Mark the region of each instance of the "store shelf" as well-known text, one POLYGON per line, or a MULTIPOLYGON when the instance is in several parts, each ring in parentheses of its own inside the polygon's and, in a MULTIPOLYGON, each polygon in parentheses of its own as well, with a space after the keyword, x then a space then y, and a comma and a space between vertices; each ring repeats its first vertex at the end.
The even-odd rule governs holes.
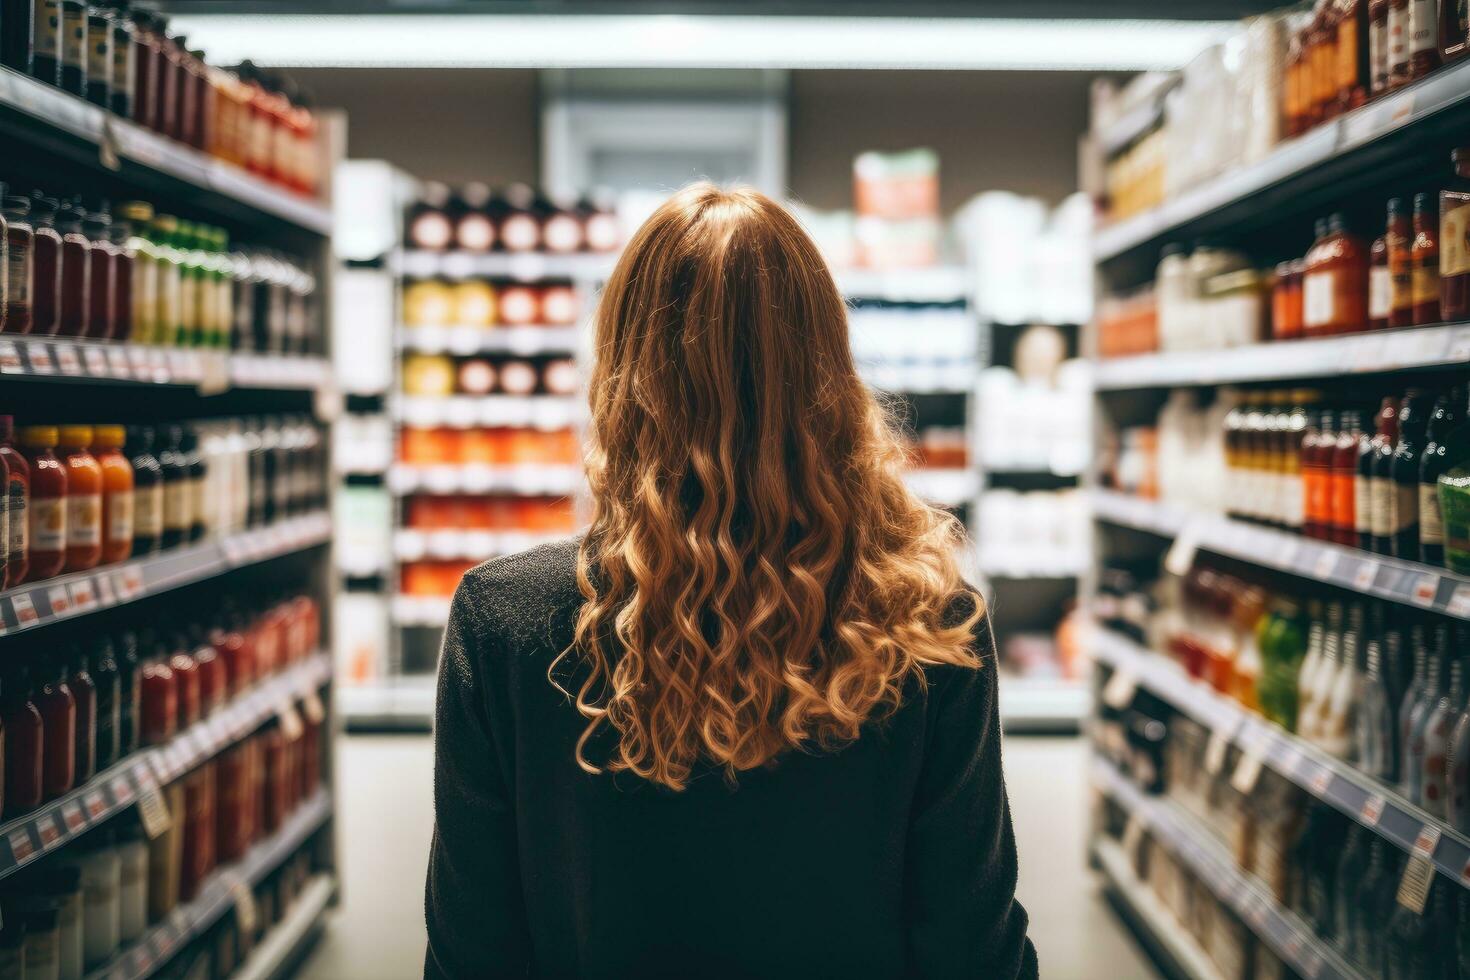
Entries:
POLYGON ((1109 838, 1099 838, 1093 843, 1092 852, 1116 897, 1124 903, 1131 919, 1163 953, 1178 974, 1193 980, 1225 980, 1209 957, 1173 914, 1136 875, 1122 847, 1109 838))
POLYGON ((879 390, 903 394, 926 395, 969 395, 973 390, 980 367, 974 362, 949 362, 933 364, 878 363, 861 359, 858 364, 859 375, 865 383, 879 390))
POLYGON ((142 980, 160 971, 176 953, 192 940, 202 936, 217 922, 237 906, 241 890, 252 888, 282 864, 328 821, 332 811, 330 796, 325 789, 312 799, 301 805, 272 837, 258 843, 239 862, 215 871, 194 899, 181 905, 147 932, 141 940, 118 955, 111 963, 87 975, 88 980, 142 980))
POLYGON ((337 694, 339 708, 350 731, 429 731, 433 720, 436 678, 432 675, 400 676, 375 682, 339 688, 337 694))
POLYGON ((329 874, 317 874, 299 891, 284 917, 263 938, 231 976, 230 980, 276 980, 285 976, 291 965, 322 922, 322 917, 336 894, 336 883, 329 874))
POLYGON ((1092 491, 1091 500, 1095 516, 1106 522, 1174 539, 1187 550, 1197 548, 1372 597, 1400 603, 1462 619, 1470 619, 1470 578, 1439 568, 1378 555, 1216 515, 1203 514, 1112 491, 1092 491))
POLYGON ((521 356, 570 355, 576 352, 583 332, 576 326, 502 326, 489 328, 473 326, 420 326, 400 329, 397 336, 401 350, 430 354, 447 353, 461 355, 488 354, 505 354, 521 356))
POLYGON ((1137 249, 1224 228, 1251 213, 1260 214, 1277 201, 1331 188, 1341 178, 1343 169, 1360 170, 1370 164, 1369 156, 1390 143, 1409 146, 1424 123, 1445 113, 1470 114, 1470 62, 1462 62, 1286 142, 1257 163, 1228 172, 1189 189, 1148 212, 1105 226, 1094 237, 1094 257, 1103 263, 1137 249))
POLYGON ((1291 911, 1281 906, 1260 884, 1239 870, 1226 849, 1192 818, 1166 800, 1145 795, 1107 763, 1097 758, 1092 767, 1093 784, 1146 827, 1155 840, 1175 855, 1225 905, 1235 912, 1245 925, 1298 974, 1318 980, 1365 980, 1291 911))
POLYGON ((393 549, 397 561, 416 561, 426 559, 455 559, 481 561, 498 556, 517 553, 565 537, 571 533, 557 534, 532 531, 492 531, 476 529, 450 529, 436 530, 400 529, 394 532, 393 549))
POLYGON ((264 527, 104 568, 62 576, 0 592, 0 635, 28 630, 128 603, 213 577, 232 569, 321 545, 330 540, 332 528, 328 513, 318 512, 286 520, 264 527))
POLYGON ((1408 853, 1423 853, 1444 874, 1470 888, 1470 840, 1364 773, 1217 694, 1213 689, 1188 677, 1175 663, 1110 631, 1098 629, 1090 647, 1095 658, 1111 666, 1239 748, 1244 753, 1254 755, 1275 772, 1364 825, 1408 853))
POLYGON ((93 169, 100 178, 120 174, 142 191, 162 193, 225 218, 258 226, 265 218, 323 236, 331 232, 331 207, 280 187, 194 149, 126 121, 69 93, 8 69, 0 68, 0 129, 9 145, 29 147, 93 169))
POLYGON ((567 496, 580 492, 586 485, 581 466, 529 464, 498 467, 483 465, 444 465, 416 466, 396 463, 389 471, 388 484, 393 493, 404 495, 420 492, 438 494, 464 493, 468 494, 489 493, 528 496, 567 496))
POLYGON ((32 812, 0 824, 0 880, 96 826, 131 808, 144 793, 157 790, 254 730, 279 711, 284 703, 304 697, 322 686, 331 676, 330 659, 319 653, 255 687, 206 719, 182 732, 166 745, 142 749, 92 777, 86 784, 32 812))
POLYGON ((905 472, 904 477, 910 489, 919 496, 932 503, 942 506, 959 506, 973 502, 980 489, 980 476, 976 470, 962 468, 917 468, 905 472))
POLYGON ((423 596, 397 595, 392 598, 390 610, 394 622, 401 626, 438 628, 448 623, 451 596, 423 596))
POLYGON ((412 278, 442 277, 452 279, 479 277, 529 282, 544 280, 568 280, 585 283, 599 283, 609 276, 618 256, 614 254, 588 253, 566 254, 538 253, 495 253, 435 252, 408 250, 397 255, 393 264, 396 274, 412 278))
POLYGON ((840 291, 850 299, 923 304, 962 303, 969 299, 969 278, 966 268, 955 266, 934 266, 903 269, 872 269, 852 268, 837 270, 835 276, 840 291))
POLYGON ((313 391, 332 382, 331 364, 321 357, 238 354, 223 351, 161 347, 59 338, 0 338, 0 375, 46 382, 131 385, 167 385, 197 387, 202 394, 217 394, 233 388, 313 391))
POLYGON ((1075 681, 1031 679, 1002 676, 999 685, 999 712, 1005 731, 1015 733, 1075 733, 1090 710, 1091 698, 1087 685, 1075 681))
POLYGON ((575 425, 584 413, 584 401, 572 396, 544 395, 488 395, 482 396, 419 397, 405 396, 393 400, 392 416, 404 425, 427 428, 440 427, 468 428, 477 427, 528 427, 544 430, 564 429, 575 425))
POLYGON ((1094 387, 1101 391, 1212 385, 1229 383, 1317 378, 1411 370, 1428 370, 1470 363, 1470 324, 1461 323, 1304 340, 1267 343, 1216 350, 1167 352, 1100 360, 1093 367, 1094 387))
POLYGON ((1012 551, 1008 553, 997 549, 981 549, 978 568, 986 577, 1015 580, 1040 579, 1067 579, 1081 577, 1088 566, 1087 556, 1039 549, 1027 551, 1012 551))

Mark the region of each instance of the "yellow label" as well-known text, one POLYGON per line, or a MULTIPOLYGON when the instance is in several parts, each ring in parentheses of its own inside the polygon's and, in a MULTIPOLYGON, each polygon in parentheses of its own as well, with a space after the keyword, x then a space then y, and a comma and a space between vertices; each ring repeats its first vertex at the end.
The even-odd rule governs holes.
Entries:
POLYGON ((1440 297, 1439 264, 1437 260, 1416 262, 1412 275, 1412 292, 1414 304, 1437 303, 1440 297))
POLYGON ((1470 196, 1462 197, 1445 195, 1442 199, 1442 209, 1440 247, 1440 276, 1453 276, 1470 274, 1470 196))

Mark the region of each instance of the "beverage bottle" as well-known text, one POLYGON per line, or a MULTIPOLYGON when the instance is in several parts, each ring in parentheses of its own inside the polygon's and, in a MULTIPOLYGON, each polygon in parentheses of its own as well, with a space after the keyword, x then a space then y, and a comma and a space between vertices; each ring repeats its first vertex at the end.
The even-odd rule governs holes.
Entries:
POLYGON ((75 699, 67 682, 64 661, 54 656, 43 670, 42 682, 37 690, 35 700, 43 721, 43 787, 45 799, 51 800, 65 794, 75 785, 76 741, 77 720, 75 699))
POLYGON ((1295 730, 1298 700, 1297 680, 1306 646, 1306 630, 1300 606, 1290 598, 1279 597, 1273 601, 1272 614, 1262 620, 1260 642, 1263 664, 1258 690, 1263 715, 1289 731, 1295 730))
POLYGON ((1397 445, 1400 404, 1397 398, 1389 397, 1384 399, 1378 415, 1377 433, 1372 441, 1369 481, 1372 532, 1371 550, 1378 554, 1388 555, 1393 553, 1395 501, 1397 486, 1392 477, 1392 459, 1397 445))
POLYGON ((103 563, 115 563, 129 558, 133 551, 135 523, 135 482, 133 468, 123 450, 126 438, 125 427, 118 425, 101 425, 94 427, 93 448, 103 476, 103 563))
POLYGON ((1441 819, 1447 816, 1447 796, 1446 763, 1454 722, 1464 700, 1463 662, 1451 645, 1451 631, 1447 622, 1442 620, 1435 625, 1435 657, 1439 664, 1438 671, 1442 681, 1439 695, 1429 707, 1424 725, 1424 745, 1421 765, 1422 805, 1427 812, 1441 819))
MULTIPOLYGON (((1441 316, 1446 321, 1458 321, 1470 318, 1470 145, 1454 149, 1452 155, 1455 177, 1450 185, 1440 191, 1440 229, 1439 234, 1440 258, 1441 316)), ((1452 8, 1455 3, 1445 3, 1445 10, 1452 8)), ((1462 1, 1459 5, 1464 9, 1468 6, 1462 1)))
POLYGON ((15 449, 13 416, 0 415, 0 460, 5 472, 5 509, 8 525, 3 588, 10 589, 26 580, 29 570, 29 536, 30 468, 26 458, 15 449))
POLYGON ((67 528, 66 522, 67 470, 54 451, 59 437, 55 426, 28 426, 19 429, 19 442, 24 452, 30 476, 27 531, 28 562, 27 581, 39 581, 59 574, 66 561, 67 528))
POLYGON ((1422 620, 1416 617, 1399 634, 1399 642, 1403 650, 1409 654, 1412 664, 1412 672, 1400 698, 1395 714, 1398 756, 1396 762, 1396 768, 1399 791, 1407 796, 1412 774, 1405 764, 1411 755, 1410 744, 1415 723, 1414 710, 1426 694, 1429 657, 1425 639, 1425 628, 1422 620))
POLYGON ((1351 921, 1353 926, 1350 945, 1352 959, 1371 976, 1382 976, 1386 929, 1384 925, 1395 904, 1393 896, 1396 884, 1396 853, 1390 849, 1394 847, 1375 834, 1368 847, 1366 868, 1360 877, 1349 878, 1346 886, 1353 896, 1351 921))
POLYGON ((83 226, 84 213, 78 205, 68 203, 58 213, 57 228, 61 236, 60 269, 60 316, 58 333, 63 336, 84 337, 89 335, 92 279, 91 243, 83 226))
POLYGON ((1346 606, 1346 620, 1342 620, 1344 606, 1339 601, 1329 606, 1329 627, 1335 623, 1340 630, 1339 667, 1332 686, 1326 693, 1319 731, 1319 743, 1325 751, 1347 762, 1356 762, 1354 734, 1365 685, 1366 656, 1364 639, 1365 613, 1361 603, 1355 602, 1346 606))
POLYGON ((1424 685, 1408 713, 1404 757, 1402 761, 1404 780, 1401 790, 1404 796, 1417 805, 1424 805, 1427 740, 1427 726, 1435 706, 1443 695, 1443 662, 1439 656, 1433 634, 1427 624, 1417 624, 1413 634, 1415 643, 1423 648, 1423 652, 1416 648, 1416 662, 1421 655, 1425 658, 1424 685))
POLYGON ((1434 195, 1422 193, 1415 196, 1413 220, 1414 237, 1411 248, 1413 313, 1413 325, 1426 325, 1440 322, 1440 255, 1438 202, 1434 195))
POLYGON ((1458 667, 1458 677, 1452 674, 1452 707, 1455 713, 1445 764, 1446 794, 1446 820, 1461 833, 1470 832, 1470 706, 1466 702, 1470 680, 1466 675, 1467 666, 1463 661, 1470 646, 1470 626, 1461 621, 1454 626, 1454 653, 1458 667))
POLYGON ((1398 440, 1388 466, 1389 478, 1393 485, 1389 513, 1391 555, 1414 562, 1419 556, 1420 521, 1418 512, 1420 467, 1429 415, 1434 403, 1434 395, 1422 389, 1409 389, 1402 402, 1398 419, 1398 440))
POLYGON ((182 448, 184 434, 182 426, 170 425, 165 428, 162 449, 157 456, 162 476, 163 498, 163 528, 160 546, 165 550, 179 546, 189 540, 193 525, 193 485, 189 471, 189 464, 182 448))
POLYGON ((1336 439, 1328 451, 1329 508, 1331 519, 1329 538, 1336 543, 1351 547, 1356 544, 1356 504, 1355 497, 1356 465, 1363 438, 1363 413, 1355 409, 1339 412, 1336 439))
POLYGON ((59 443, 67 477, 66 512, 66 559, 63 572, 83 571, 95 567, 101 560, 103 548, 103 475, 101 467, 88 448, 93 443, 93 428, 89 426, 68 426, 59 427, 59 443))
POLYGON ((1296 723, 1293 730, 1309 741, 1315 741, 1316 718, 1318 709, 1315 700, 1319 688, 1318 679, 1328 665, 1326 657, 1326 609, 1322 599, 1314 597, 1308 599, 1306 607, 1307 629, 1304 655, 1296 677, 1297 699, 1296 723))
POLYGON ((39 709, 35 702, 29 669, 25 664, 16 663, 9 666, 0 685, 0 719, 5 737, 3 814, 9 818, 28 812, 41 804, 44 799, 44 723, 39 709))
POLYGON ((1443 463, 1438 478, 1438 492, 1443 533, 1444 564, 1453 571, 1463 574, 1470 573, 1470 411, 1462 412, 1462 421, 1452 429, 1443 443, 1443 463))
POLYGON ((1438 489, 1439 476, 1447 469, 1449 461, 1449 441, 1452 432, 1462 419, 1461 411, 1466 402, 1466 388, 1458 387, 1438 395, 1426 431, 1424 449, 1421 457, 1418 487, 1419 533, 1419 560, 1425 564, 1444 566, 1444 536, 1438 489))
POLYGON ((1364 660, 1364 676, 1361 702, 1356 718, 1357 764, 1359 769, 1371 777, 1387 784, 1392 784, 1395 768, 1394 709, 1393 692, 1383 669, 1382 605, 1375 603, 1371 610, 1362 645, 1364 660))
POLYGON ((1412 246, 1414 235, 1410 211, 1404 199, 1396 197, 1388 201, 1387 226, 1385 237, 1390 275, 1390 296, 1388 326, 1397 328, 1413 325, 1414 319, 1412 246))

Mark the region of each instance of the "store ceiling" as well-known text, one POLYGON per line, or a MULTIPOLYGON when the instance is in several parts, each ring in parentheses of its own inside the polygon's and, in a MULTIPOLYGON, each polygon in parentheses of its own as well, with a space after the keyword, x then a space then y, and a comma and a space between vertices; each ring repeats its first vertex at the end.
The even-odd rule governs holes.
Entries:
POLYGON ((609 14, 647 14, 651 13, 832 16, 983 17, 1042 19, 1049 18, 1139 18, 1181 20, 1227 20, 1262 12, 1281 4, 1256 0, 906 0, 699 0, 156 0, 155 5, 171 13, 324 13, 609 14))

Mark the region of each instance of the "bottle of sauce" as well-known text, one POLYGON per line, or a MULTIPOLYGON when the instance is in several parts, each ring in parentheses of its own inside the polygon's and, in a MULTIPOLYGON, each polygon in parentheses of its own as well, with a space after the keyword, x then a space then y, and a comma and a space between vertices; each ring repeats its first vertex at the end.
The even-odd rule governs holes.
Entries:
POLYGON ((59 436, 55 426, 29 426, 19 429, 19 440, 29 465, 30 477, 30 497, 28 509, 29 563, 26 581, 36 581, 52 577, 60 573, 66 561, 67 525, 67 470, 54 452, 59 436))
POLYGON ((190 476, 188 461, 182 450, 183 430, 181 426, 171 425, 165 428, 158 459, 163 477, 164 521, 161 543, 164 549, 175 548, 189 540, 193 524, 192 506, 193 500, 193 483, 190 476))
POLYGON ((1357 543, 1355 490, 1357 462, 1363 438, 1363 412, 1349 410, 1339 413, 1338 430, 1335 441, 1329 448, 1329 506, 1331 517, 1330 541, 1352 548, 1357 543))
POLYGON ((180 443, 180 451, 187 467, 189 485, 190 509, 189 541, 197 541, 203 538, 207 530, 208 496, 208 465, 200 450, 197 432, 190 427, 183 431, 180 443))
POLYGON ((1439 218, 1436 199, 1430 194, 1422 193, 1415 196, 1413 224, 1414 236, 1411 248, 1413 320, 1415 326, 1437 323, 1441 321, 1440 298, 1439 218))
POLYGON ((1278 340, 1288 340, 1300 338, 1302 331, 1302 271, 1298 262, 1289 261, 1277 264, 1272 297, 1272 337, 1278 340))
POLYGON ((1411 0, 1409 20, 1410 38, 1410 67, 1409 76, 1411 80, 1426 76, 1441 64, 1439 36, 1439 0, 1411 0))
POLYGON ((419 200, 410 208, 405 220, 407 243, 410 248, 433 251, 441 251, 449 247, 454 237, 454 227, 447 212, 450 199, 449 187, 441 183, 431 182, 425 184, 419 200))
POLYGON ((1398 420, 1399 436, 1390 465, 1390 476, 1395 486, 1390 521, 1393 527, 1392 554, 1401 559, 1417 561, 1419 557, 1420 520, 1418 507, 1420 470, 1428 421, 1434 402, 1433 394, 1420 389, 1410 389, 1403 399, 1398 420))
POLYGON ((110 286, 111 306, 108 312, 108 320, 111 324, 113 338, 126 341, 134 335, 133 318, 135 263, 136 252, 133 242, 134 236, 130 222, 119 213, 110 224, 110 253, 111 269, 110 286))
POLYGON ((1369 0, 1369 35, 1371 96, 1376 97, 1388 91, 1390 70, 1389 59, 1389 30, 1388 21, 1390 0, 1369 0))
POLYGON ((122 204, 119 210, 127 234, 125 247, 119 255, 119 270, 126 264, 131 267, 130 285, 128 291, 130 298, 129 332, 125 336, 134 343, 149 344, 158 342, 158 274, 155 248, 148 235, 154 215, 151 205, 144 202, 132 201, 122 204))
POLYGON ((162 36, 160 68, 160 100, 157 119, 159 132, 183 143, 184 60, 187 56, 184 47, 187 38, 167 34, 165 26, 162 36))
POLYGON ((152 746, 162 744, 170 740, 176 732, 178 712, 178 693, 173 672, 169 664, 169 658, 158 648, 143 666, 141 674, 141 737, 143 744, 152 746))
POLYGON ((1305 130, 1304 94, 1304 76, 1306 69, 1305 29, 1299 28, 1289 34, 1282 90, 1282 109, 1283 125, 1287 137, 1294 137, 1305 130))
POLYGON ((1439 235, 1440 261, 1441 317, 1450 322, 1470 319, 1470 146, 1454 149, 1452 156, 1456 178, 1450 186, 1440 192, 1440 231, 1439 235))
POLYGON ((115 262, 116 250, 111 237, 111 217, 104 204, 99 210, 85 214, 83 229, 89 241, 90 282, 87 336, 99 339, 112 339, 119 336, 113 314, 115 302, 115 262))
POLYGON ((1339 114, 1355 109, 1366 102, 1370 85, 1368 0, 1340 0, 1337 4, 1336 81, 1336 106, 1339 114))
POLYGON ((1335 213, 1329 220, 1329 237, 1324 244, 1329 256, 1329 265, 1332 271, 1334 287, 1332 333, 1346 333, 1364 331, 1367 327, 1368 270, 1368 253, 1365 243, 1349 231, 1346 218, 1342 213, 1335 213))
POLYGON ((76 710, 74 762, 74 785, 80 785, 91 779, 97 770, 96 742, 97 712, 97 689, 91 674, 85 651, 81 646, 73 644, 69 650, 64 663, 67 684, 74 698, 76 710))
POLYGON ((0 414, 0 465, 4 466, 7 527, 6 561, 4 578, 0 586, 7 589, 16 587, 27 579, 29 570, 29 528, 30 468, 26 458, 13 447, 14 429, 12 416, 0 414))
POLYGON ((61 23, 58 38, 60 62, 60 84, 64 90, 80 97, 86 97, 87 73, 86 45, 87 39, 86 6, 83 0, 61 0, 61 23))
POLYGON ((1335 30, 1330 21, 1332 14, 1330 0, 1316 0, 1307 33, 1306 112, 1306 128, 1310 129, 1325 121, 1335 110, 1335 30))
POLYGON ((162 548, 165 509, 163 472, 158 459, 153 455, 154 429, 147 426, 135 426, 128 429, 124 453, 131 467, 133 487, 133 535, 130 555, 138 558, 150 554, 162 548))
POLYGON ((28 334, 32 329, 31 295, 32 291, 32 256, 34 233, 30 220, 30 199, 24 196, 5 194, 3 185, 0 185, 0 216, 5 227, 7 262, 5 305, 0 317, 4 332, 14 334, 28 334))
POLYGON ((111 639, 104 634, 94 646, 88 662, 88 669, 96 688, 96 712, 97 716, 96 739, 97 769, 102 770, 111 766, 121 758, 120 736, 121 732, 122 691, 120 671, 111 639))
POLYGON ((101 467, 88 448, 93 440, 93 429, 89 426, 66 425, 59 428, 59 444, 66 469, 67 485, 66 510, 66 559, 63 572, 83 571, 94 567, 101 561, 103 512, 102 501, 103 480, 101 467))
POLYGON ((1397 488, 1392 479, 1391 465, 1398 438, 1399 401, 1392 397, 1385 397, 1377 418, 1377 432, 1370 444, 1367 464, 1369 469, 1368 490, 1370 495, 1371 537, 1369 550, 1382 555, 1392 554, 1394 530, 1393 526, 1394 502, 1397 488))
POLYGON ((1439 476, 1448 469, 1451 433, 1463 419, 1461 412, 1466 400, 1465 387, 1458 387, 1450 391, 1441 393, 1435 402, 1426 432, 1424 450, 1421 458, 1418 487, 1419 524, 1419 549, 1418 560, 1426 564, 1439 567, 1444 566, 1444 532, 1438 492, 1439 476))
POLYGON ((33 276, 32 281, 32 333, 41 336, 54 336, 60 328, 61 304, 61 235, 53 222, 59 205, 54 199, 47 198, 37 193, 32 196, 31 216, 34 233, 32 261, 33 276))
POLYGON ((151 237, 155 259, 156 295, 155 343, 172 346, 183 344, 182 331, 182 270, 183 258, 176 245, 179 228, 178 219, 171 215, 157 214, 151 223, 151 237))
POLYGON ((46 800, 54 799, 68 792, 75 784, 77 717, 76 701, 67 681, 64 661, 58 656, 51 659, 35 698, 43 723, 43 793, 46 800))
POLYGON ((83 337, 88 336, 91 304, 90 295, 92 282, 90 253, 91 243, 83 227, 83 212, 77 204, 67 204, 58 214, 58 228, 61 238, 60 281, 60 336, 83 337))
POLYGON ((111 108, 113 56, 113 18, 111 10, 101 0, 94 0, 86 6, 86 51, 85 94, 88 101, 105 108, 111 108))
POLYGON ((157 61, 161 54, 160 42, 153 15, 148 11, 139 9, 134 14, 133 23, 132 96, 131 119, 147 129, 157 129, 157 101, 160 81, 157 61))
POLYGON ((1399 88, 1409 81, 1411 69, 1411 37, 1412 33, 1410 5, 1413 0, 1389 0, 1389 7, 1387 15, 1388 37, 1389 86, 1390 90, 1399 88))
POLYGON ((28 669, 24 663, 15 663, 9 668, 0 684, 0 724, 3 728, 4 742, 4 786, 3 813, 6 818, 13 818, 37 808, 44 800, 44 735, 42 714, 34 701, 28 669))
POLYGON ((1389 200, 1385 238, 1390 279, 1390 308, 1387 325, 1396 328, 1413 325, 1413 273, 1412 248, 1414 237, 1409 211, 1404 200, 1396 197, 1389 200))
POLYGON ((124 119, 131 118, 135 80, 135 45, 133 21, 129 0, 114 0, 114 13, 112 31, 113 46, 112 51, 113 56, 111 77, 110 104, 111 112, 124 119))
POLYGON ((1370 249, 1369 292, 1368 297, 1368 329, 1375 330, 1387 328, 1392 307, 1393 295, 1392 275, 1389 266, 1386 234, 1374 239, 1370 249))
POLYGON ((224 662, 212 645, 198 637, 194 637, 192 658, 197 666, 200 682, 200 714, 202 718, 207 718, 226 704, 228 693, 228 670, 224 662))
POLYGON ((114 653, 118 663, 120 687, 120 703, 119 754, 125 756, 137 751, 141 744, 141 730, 142 664, 139 652, 139 640, 137 634, 131 631, 126 631, 117 635, 114 645, 114 653))
POLYGON ((1326 539, 1330 525, 1329 462, 1327 446, 1336 444, 1333 433, 1334 413, 1329 409, 1317 409, 1310 413, 1310 422, 1300 442, 1301 492, 1303 515, 1302 533, 1309 538, 1326 539))
POLYGON ((186 641, 183 636, 176 636, 172 644, 174 651, 167 662, 173 672, 176 695, 176 708, 177 712, 176 729, 181 732, 201 719, 201 683, 197 664, 184 648, 186 641))
POLYGON ((109 564, 125 560, 132 555, 134 531, 134 470, 123 451, 126 441, 125 428, 119 425, 98 425, 94 429, 93 445, 97 461, 102 473, 103 491, 103 530, 102 563, 109 564))

